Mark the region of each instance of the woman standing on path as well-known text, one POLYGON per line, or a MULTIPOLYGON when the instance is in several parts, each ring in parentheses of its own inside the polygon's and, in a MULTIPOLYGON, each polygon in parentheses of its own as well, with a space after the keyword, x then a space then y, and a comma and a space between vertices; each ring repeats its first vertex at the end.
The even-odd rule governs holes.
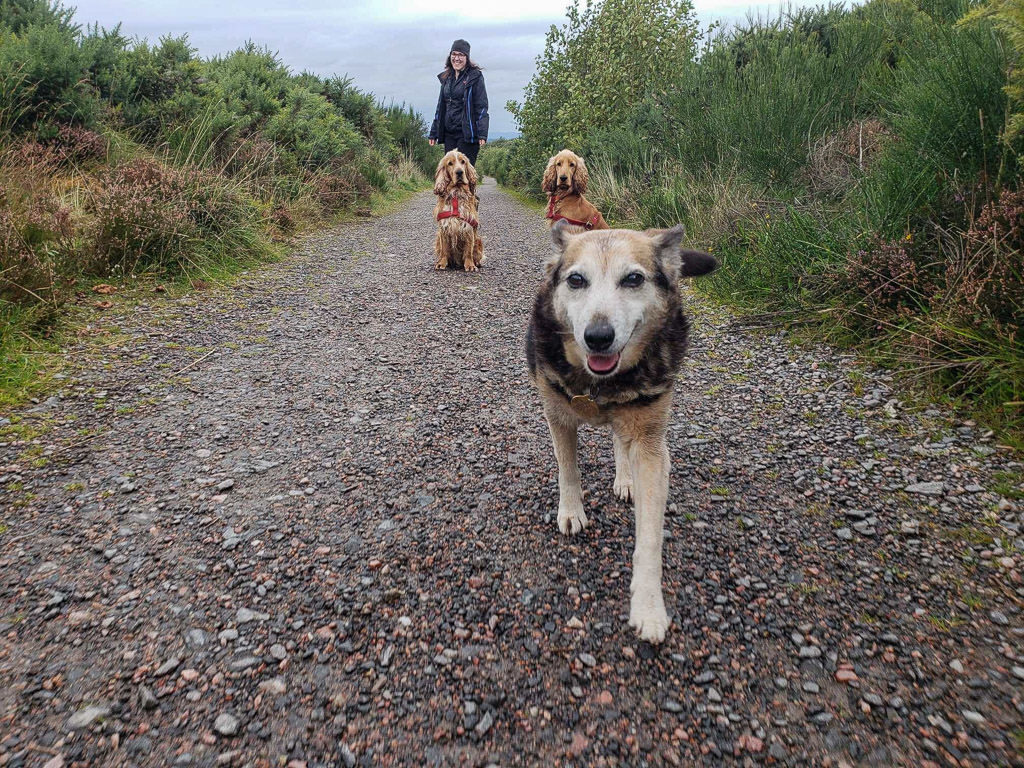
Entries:
POLYGON ((456 39, 445 62, 445 69, 438 76, 441 86, 437 108, 429 136, 430 146, 443 142, 446 152, 456 148, 468 157, 474 166, 480 149, 486 142, 489 122, 488 103, 484 80, 480 67, 469 58, 470 45, 466 40, 456 39))

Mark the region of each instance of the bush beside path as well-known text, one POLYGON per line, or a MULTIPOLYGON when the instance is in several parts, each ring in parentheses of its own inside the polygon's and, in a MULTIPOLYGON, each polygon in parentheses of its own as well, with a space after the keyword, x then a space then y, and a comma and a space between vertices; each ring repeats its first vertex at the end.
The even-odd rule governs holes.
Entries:
POLYGON ((910 399, 888 377, 826 347, 794 347, 782 332, 741 328, 732 316, 691 296, 695 331, 669 434, 672 465, 664 581, 672 626, 662 648, 638 643, 627 625, 632 509, 613 497, 611 440, 593 429, 581 432, 581 463, 591 528, 571 540, 558 534, 556 467, 540 405, 527 380, 522 348, 527 316, 549 247, 542 219, 487 182, 481 189, 481 221, 489 259, 479 274, 433 272, 431 198, 426 192, 395 214, 308 237, 293 257, 225 288, 102 316, 93 330, 110 340, 100 351, 69 350, 70 372, 58 394, 0 420, 0 766, 670 765, 1008 765, 1020 759, 1022 732, 1020 461, 981 427, 910 399))

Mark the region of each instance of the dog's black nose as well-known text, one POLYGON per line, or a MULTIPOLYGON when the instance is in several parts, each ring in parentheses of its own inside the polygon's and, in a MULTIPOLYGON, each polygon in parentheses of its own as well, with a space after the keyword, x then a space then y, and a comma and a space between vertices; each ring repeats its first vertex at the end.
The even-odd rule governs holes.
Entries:
POLYGON ((597 352, 601 352, 610 348, 615 338, 615 332, 613 327, 609 324, 605 322, 600 322, 587 327, 584 333, 584 338, 590 350, 597 352))
POLYGON ((567 175, 562 175, 559 177, 560 181, 566 181, 568 177, 567 175))

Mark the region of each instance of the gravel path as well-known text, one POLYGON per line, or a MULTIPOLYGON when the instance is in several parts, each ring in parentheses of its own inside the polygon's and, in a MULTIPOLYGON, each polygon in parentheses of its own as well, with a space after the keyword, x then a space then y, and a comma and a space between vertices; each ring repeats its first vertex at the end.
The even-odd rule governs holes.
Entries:
POLYGON ((1022 465, 980 428, 931 407, 907 411, 890 379, 826 348, 795 347, 779 332, 739 329, 726 313, 692 299, 695 333, 669 436, 673 465, 665 558, 666 600, 673 623, 662 648, 638 643, 627 626, 632 510, 612 496, 611 438, 588 428, 581 432, 581 462, 591 528, 572 540, 557 534, 555 462, 538 400, 526 381, 523 342, 528 310, 549 245, 543 220, 489 183, 482 187, 482 229, 489 259, 478 274, 432 271, 431 195, 424 193, 398 213, 308 238, 295 256, 226 288, 100 317, 97 333, 112 332, 103 354, 79 354, 59 396, 10 416, 0 454, 0 766, 317 766, 1020 765, 1024 706, 1020 507, 1022 465))

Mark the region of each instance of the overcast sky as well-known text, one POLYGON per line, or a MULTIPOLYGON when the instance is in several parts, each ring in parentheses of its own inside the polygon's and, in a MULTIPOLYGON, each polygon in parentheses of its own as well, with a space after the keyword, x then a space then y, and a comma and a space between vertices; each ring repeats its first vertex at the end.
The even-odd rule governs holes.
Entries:
MULTIPOLYGON (((172 4, 164 1, 68 0, 65 5, 76 7, 75 23, 112 27, 121 22, 123 34, 155 41, 163 35, 186 35, 202 57, 228 53, 249 40, 278 54, 281 61, 295 73, 307 70, 322 76, 350 75, 359 89, 373 93, 379 100, 409 103, 428 120, 433 117, 439 85, 436 78, 454 38, 469 40, 472 58, 484 67, 491 114, 491 138, 515 134, 516 125, 504 106, 508 99, 519 100, 534 70, 536 56, 543 51, 545 35, 551 25, 564 24, 567 0, 502 0, 490 3, 456 2, 446 11, 443 3, 420 0, 385 0, 377 2, 354 2, 350 0, 297 0, 270 3, 257 0, 178 0, 172 4)), ((740 20, 749 13, 778 13, 779 3, 738 3, 734 0, 696 0, 695 7, 702 22, 740 20)), ((793 6, 817 4, 811 0, 794 0, 793 6)))

